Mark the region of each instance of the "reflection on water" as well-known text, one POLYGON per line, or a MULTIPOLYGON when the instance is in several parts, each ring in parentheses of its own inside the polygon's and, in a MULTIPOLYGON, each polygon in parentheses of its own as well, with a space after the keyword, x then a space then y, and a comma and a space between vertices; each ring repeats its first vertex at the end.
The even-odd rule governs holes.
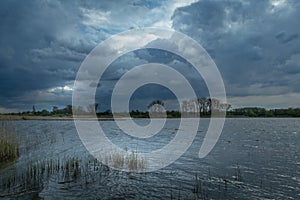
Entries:
MULTIPOLYGON (((217 144, 210 154, 205 159, 198 159, 198 153, 210 119, 202 119, 195 141, 186 153, 174 163, 167 167, 155 172, 138 174, 134 173, 116 171, 108 168, 90 156, 81 142, 72 121, 18 121, 14 122, 21 141, 21 156, 16 163, 10 165, 0 170, 0 198, 7 199, 19 198, 24 199, 32 198, 59 199, 263 199, 300 199, 300 193, 300 146, 300 119, 275 119, 227 119, 223 132, 217 144)), ((149 152, 162 147, 168 143, 174 136, 179 123, 179 119, 169 119, 163 131, 150 138, 144 139, 137 139, 123 133, 113 121, 103 121, 99 122, 107 134, 108 138, 119 146, 129 151, 137 149, 142 152, 149 152)), ((139 119, 139 124, 147 124, 147 119, 139 119)))

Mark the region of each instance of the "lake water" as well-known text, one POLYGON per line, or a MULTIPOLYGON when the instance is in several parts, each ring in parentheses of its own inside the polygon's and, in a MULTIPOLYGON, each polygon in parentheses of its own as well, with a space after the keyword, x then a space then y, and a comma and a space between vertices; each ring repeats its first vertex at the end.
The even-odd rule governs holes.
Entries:
MULTIPOLYGON (((194 142, 185 154, 174 163, 158 171, 147 173, 120 172, 115 170, 109 170, 91 158, 79 138, 73 121, 14 121, 13 123, 18 135, 21 139, 21 155, 17 162, 0 170, 0 194, 3 199, 38 199, 42 198, 47 199, 300 199, 300 119, 292 118, 281 119, 277 118, 248 118, 234 119, 228 118, 226 122, 221 136, 213 150, 203 159, 198 159, 198 153, 209 123, 209 119, 202 119, 194 142), (33 180, 38 183, 32 186, 24 180, 29 177, 28 166, 34 166, 46 162, 62 162, 75 157, 80 163, 80 176, 76 178, 68 176, 67 181, 63 177, 65 172, 59 169, 47 175, 43 174, 41 179, 33 180)), ((99 122, 112 142, 123 148, 148 152, 162 147, 168 143, 175 135, 180 119, 168 119, 166 124, 162 131, 153 137, 146 139, 136 139, 125 134, 117 127, 114 121, 103 121, 99 122)), ((137 124, 146 124, 148 119, 138 119, 137 124)))

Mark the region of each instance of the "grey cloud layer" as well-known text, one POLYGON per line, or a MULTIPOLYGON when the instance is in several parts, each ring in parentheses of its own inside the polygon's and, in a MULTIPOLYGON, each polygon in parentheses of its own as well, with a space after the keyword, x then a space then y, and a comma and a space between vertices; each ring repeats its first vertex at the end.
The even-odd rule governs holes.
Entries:
POLYGON ((268 94, 286 94, 292 92, 299 92, 300 66, 298 61, 300 50, 300 39, 299 41, 300 28, 298 20, 300 16, 299 10, 300 6, 299 1, 282 1, 283 4, 276 6, 272 5, 272 1, 219 1, 210 0, 198 2, 187 7, 177 9, 173 16, 173 24, 174 28, 187 34, 200 41, 213 57, 219 68, 226 82, 228 96, 261 95, 268 94))
MULTIPOLYGON (((63 105, 71 103, 71 93, 57 88, 72 86, 77 71, 84 58, 97 44, 113 34, 133 28, 157 25, 165 25, 171 20, 174 29, 182 32, 193 38, 206 48, 215 61, 224 79, 229 97, 234 98, 234 103, 238 102, 237 98, 241 96, 250 96, 277 95, 296 94, 300 93, 299 85, 300 75, 300 28, 299 24, 300 12, 300 2, 295 0, 278 1, 256 0, 241 1, 226 0, 222 1, 212 0, 200 1, 184 7, 180 7, 181 1, 79 1, 20 1, 13 0, 0 2, 0 112, 9 108, 26 109, 31 108, 32 104, 49 105, 63 105)), ((153 59, 184 69, 188 65, 174 57, 160 55, 155 57, 155 52, 140 51, 129 55, 116 62, 118 70, 109 72, 106 77, 107 81, 100 84, 98 88, 107 88, 107 94, 111 88, 109 81, 113 81, 127 70, 125 66, 153 61, 153 59)), ((200 88, 205 88, 202 83, 200 88)), ((187 73, 193 75, 187 69, 187 73)))

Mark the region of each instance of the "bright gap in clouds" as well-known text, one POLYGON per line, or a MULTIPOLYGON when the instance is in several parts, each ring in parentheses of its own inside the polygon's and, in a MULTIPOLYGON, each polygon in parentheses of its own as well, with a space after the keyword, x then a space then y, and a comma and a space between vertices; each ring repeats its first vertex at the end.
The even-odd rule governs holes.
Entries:
POLYGON ((277 7, 283 6, 286 2, 286 0, 272 0, 271 2, 272 6, 277 7))
MULTIPOLYGON (((176 9, 182 7, 189 6, 193 3, 197 2, 199 0, 184 0, 186 1, 178 0, 174 0, 170 1, 161 2, 160 6, 152 8, 148 8, 144 6, 135 7, 131 4, 128 5, 127 9, 129 13, 122 11, 118 11, 118 6, 111 10, 106 10, 90 8, 86 8, 82 7, 79 10, 82 12, 83 20, 80 22, 90 30, 90 28, 95 29, 97 33, 100 29, 108 29, 122 30, 124 31, 129 29, 127 28, 149 27, 154 26, 152 27, 172 28, 173 24, 172 17, 176 9), (122 17, 118 16, 120 15, 125 15, 122 17)), ((119 6, 122 5, 121 1, 119 6)))
POLYGON ((67 91, 73 91, 73 88, 69 86, 65 85, 67 86, 59 87, 55 87, 48 90, 48 92, 52 92, 50 93, 54 92, 67 91))
POLYGON ((68 91, 72 91, 74 89, 68 86, 64 86, 63 89, 68 91))
POLYGON ((173 22, 172 17, 176 9, 182 7, 188 6, 192 4, 193 3, 197 2, 199 0, 188 0, 184 1, 178 0, 180 1, 173 1, 168 4, 167 4, 163 6, 165 11, 165 13, 161 20, 157 22, 156 22, 152 25, 155 27, 172 28, 173 22))

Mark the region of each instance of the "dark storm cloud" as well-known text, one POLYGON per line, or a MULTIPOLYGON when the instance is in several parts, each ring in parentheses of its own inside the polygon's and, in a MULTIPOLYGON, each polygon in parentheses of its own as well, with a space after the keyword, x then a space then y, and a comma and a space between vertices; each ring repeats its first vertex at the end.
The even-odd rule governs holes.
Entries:
MULTIPOLYGON (((100 80, 100 87, 97 88, 96 101, 100 102, 105 105, 109 107, 111 99, 111 95, 114 88, 120 78, 132 69, 137 66, 150 63, 159 63, 173 68, 183 75, 195 90, 196 93, 199 97, 208 96, 208 91, 203 79, 199 73, 194 69, 192 65, 183 58, 175 54, 161 50, 150 48, 145 49, 137 50, 121 56, 110 65, 107 69, 102 76, 100 80)), ((144 110, 147 109, 147 105, 152 101, 158 99, 166 101, 174 99, 174 94, 164 88, 154 84, 145 85, 137 90, 133 95, 131 99, 131 109, 140 109, 144 110)), ((143 79, 143 74, 136 73, 138 74, 132 75, 132 79, 136 80, 143 79)), ((93 83, 89 86, 94 87, 97 85, 93 83)), ((170 74, 165 74, 166 77, 170 74)))
MULTIPOLYGON (((87 54, 100 42, 112 34, 127 30, 133 27, 149 26, 156 20, 161 19, 164 9, 156 9, 166 2, 162 1, 84 1, 80 0, 74 1, 47 0, 39 1, 32 0, 24 1, 10 0, 12 1, 0 1, 0 22, 1 26, 0 33, 0 97, 4 99, 10 98, 10 101, 1 101, 0 107, 13 107, 8 102, 19 101, 28 94, 34 92, 44 92, 59 87, 70 86, 75 78, 76 73, 81 63, 87 54)), ((30 104, 41 101, 33 96, 27 103, 30 104)))
MULTIPOLYGON (((81 63, 89 52, 100 42, 112 35, 129 29, 150 26, 159 26, 163 27, 171 25, 174 29, 182 32, 193 38, 206 48, 221 71, 229 97, 296 94, 300 92, 299 86, 300 74, 300 28, 299 24, 300 12, 300 2, 295 0, 250 0, 246 1, 232 0, 207 0, 190 4, 194 1, 142 1, 138 0, 112 1, 62 1, 58 0, 48 1, 37 1, 33 0, 23 1, 12 0, 8 1, 0 1, 0 112, 9 108, 26 109, 34 104, 47 105, 65 105, 71 103, 71 88, 77 72, 81 63)), ((100 83, 92 83, 100 89, 104 89, 103 94, 109 95, 115 82, 133 66, 153 62, 160 62, 184 71, 190 77, 192 83, 194 73, 190 70, 190 66, 178 57, 156 51, 139 51, 127 55, 112 64, 112 69, 108 70, 100 83)), ((206 86, 202 82, 197 88, 200 92, 206 86)))
POLYGON ((66 14, 65 10, 74 8, 67 8, 58 1, 0 1, 1 24, 0 41, 1 42, 0 53, 1 60, 0 64, 1 68, 0 83, 0 92, 2 96, 18 96, 33 90, 42 89, 63 85, 66 80, 74 79, 75 69, 82 58, 84 58, 82 51, 87 44, 84 45, 76 40, 71 41, 73 36, 68 34, 65 30, 73 29, 72 25, 78 20, 78 16, 74 15, 66 14), (84 47, 79 51, 75 51, 79 49, 79 46, 84 47), (78 47, 76 47, 76 42, 78 42, 78 47))
MULTIPOLYGON (((38 96, 32 96, 32 98, 28 98, 28 94, 40 92, 44 92, 52 88, 61 87, 72 84, 79 66, 82 61, 92 48, 94 48, 96 38, 89 39, 89 34, 85 35, 83 31, 84 27, 80 23, 83 18, 80 8, 80 2, 76 3, 56 1, 27 1, 0 1, 0 21, 1 25, 0 38, 0 96, 4 99, 9 98, 11 101, 1 101, 0 107, 16 107, 16 104, 12 105, 11 100, 19 101, 21 107, 27 104, 42 103, 48 100, 38 96)), ((58 99, 50 98, 53 104, 59 101, 59 95, 54 93, 58 99)), ((71 103, 70 94, 63 104, 71 103)))
POLYGON ((300 26, 297 25, 300 14, 299 10, 300 6, 299 1, 221 1, 209 0, 195 3, 189 6, 177 9, 173 16, 173 27, 177 30, 181 31, 189 35, 198 41, 211 53, 221 72, 225 81, 228 95, 233 96, 275 94, 285 94, 291 92, 298 92, 300 76, 299 70, 300 66, 295 60, 299 56, 300 50, 300 42, 299 38, 300 26), (289 75, 294 72, 294 76, 289 75))
POLYGON ((298 39, 299 35, 300 34, 292 34, 288 35, 284 32, 281 32, 279 33, 275 36, 278 40, 280 43, 287 43, 292 41, 293 40, 298 39))

